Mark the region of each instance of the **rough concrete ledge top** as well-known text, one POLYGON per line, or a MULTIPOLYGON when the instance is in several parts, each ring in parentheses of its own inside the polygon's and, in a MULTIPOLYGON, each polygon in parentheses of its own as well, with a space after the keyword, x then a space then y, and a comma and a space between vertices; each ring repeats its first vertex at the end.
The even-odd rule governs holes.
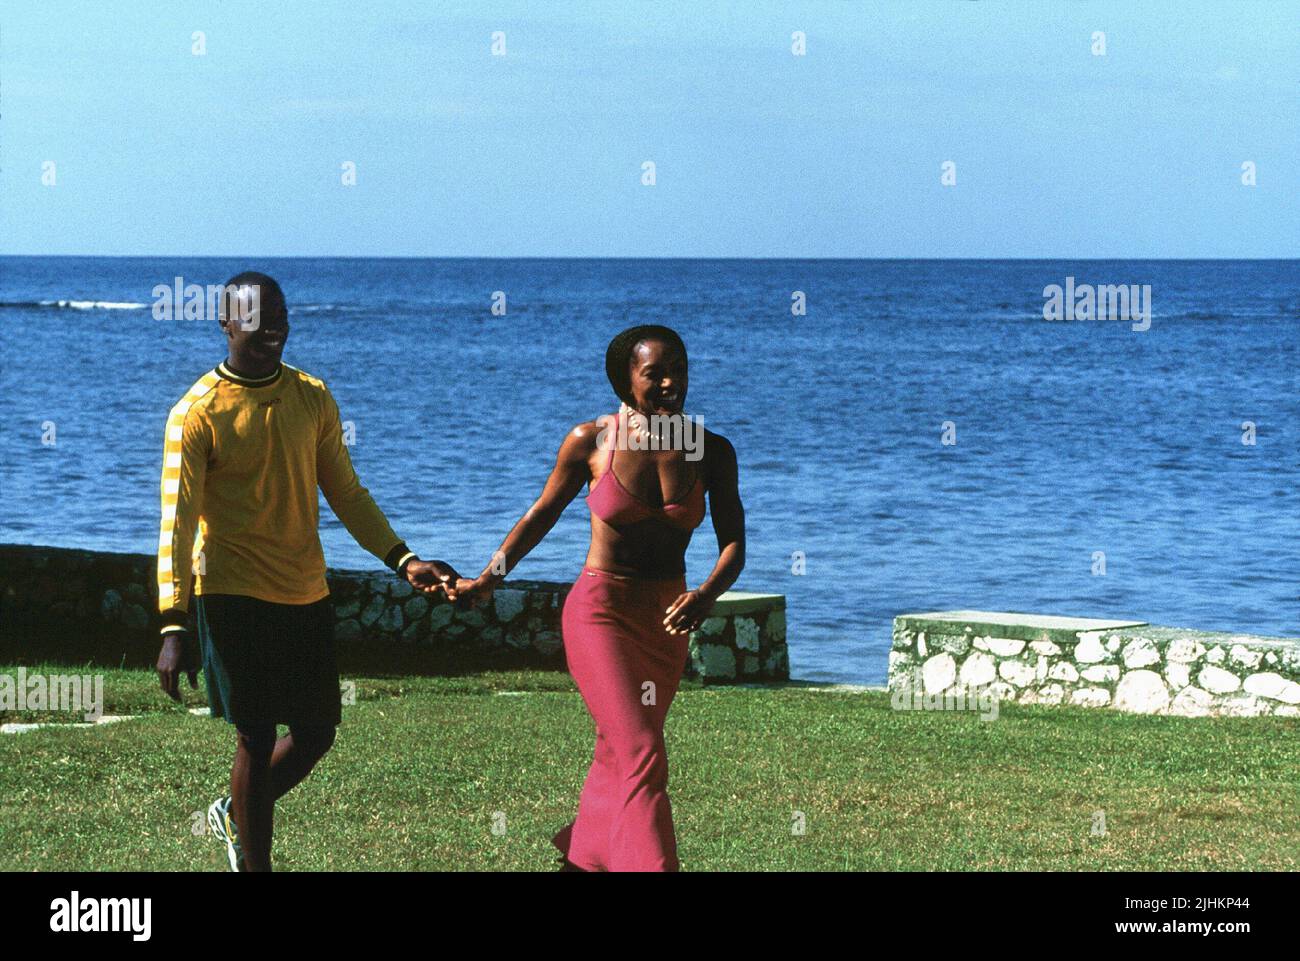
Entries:
POLYGON ((1113 620, 1020 613, 965 610, 953 610, 899 615, 895 620, 896 629, 940 633, 969 633, 976 636, 989 636, 1028 640, 1043 639, 1073 643, 1082 632, 1123 630, 1146 626, 1146 622, 1127 620, 1113 620))
MULTIPOLYGON (((722 593, 711 610, 711 616, 726 616, 776 610, 784 610, 786 606, 786 595, 729 591, 722 593)), ((513 590, 538 591, 557 593, 566 591, 571 587, 571 583, 564 583, 541 581, 505 581, 496 590, 513 590)))
POLYGON ((719 596, 711 612, 712 616, 720 616, 751 613, 772 610, 784 610, 786 606, 786 595, 728 591, 719 596))
POLYGON ((1136 632, 1157 642, 1169 640, 1188 639, 1199 641, 1207 648, 1217 646, 1228 648, 1239 645, 1255 648, 1290 648, 1300 646, 1300 638, 1271 637, 1238 633, 1209 631, 1194 629, 1149 625, 1136 632))

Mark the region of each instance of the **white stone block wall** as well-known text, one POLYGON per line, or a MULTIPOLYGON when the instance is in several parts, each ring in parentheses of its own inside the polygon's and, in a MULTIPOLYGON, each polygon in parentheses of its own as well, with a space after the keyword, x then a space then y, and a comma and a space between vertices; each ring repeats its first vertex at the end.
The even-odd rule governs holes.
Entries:
POLYGON ((1102 707, 1132 712, 1194 716, 1300 716, 1300 639, 1271 638, 1146 625, 1136 622, 1113 622, 994 612, 958 611, 896 617, 888 672, 891 691, 907 685, 930 695, 988 689, 1003 703, 1102 707))

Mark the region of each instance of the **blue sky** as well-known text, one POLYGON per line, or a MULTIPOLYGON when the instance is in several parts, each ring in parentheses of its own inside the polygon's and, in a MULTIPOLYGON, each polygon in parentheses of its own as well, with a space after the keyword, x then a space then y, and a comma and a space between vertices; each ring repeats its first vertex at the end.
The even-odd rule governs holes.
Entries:
POLYGON ((1300 2, 951 2, 503 4, 414 3, 120 2, 99 4, 6 0, 0 19, 0 254, 213 255, 908 257, 1295 257, 1300 230, 1300 2), (1257 164, 1257 186, 1241 185, 1242 162, 1257 164), (791 55, 791 33, 806 33, 807 55, 791 55), (941 185, 941 163, 956 163, 957 185, 941 185), (341 184, 343 161, 357 164, 356 186, 341 184), (491 55, 493 31, 505 32, 506 56, 491 55), (1093 31, 1105 32, 1106 56, 1092 55, 1093 31), (645 160, 656 164, 655 186, 640 183, 645 160), (55 162, 56 186, 42 185, 44 162, 55 162), (206 55, 190 52, 196 29, 205 33, 206 55))

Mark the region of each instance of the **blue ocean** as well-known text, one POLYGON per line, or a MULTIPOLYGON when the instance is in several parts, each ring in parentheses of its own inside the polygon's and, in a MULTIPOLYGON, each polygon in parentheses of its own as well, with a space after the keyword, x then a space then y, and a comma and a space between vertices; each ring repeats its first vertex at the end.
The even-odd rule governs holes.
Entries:
MULTIPOLYGON (((677 328, 690 348, 689 410, 737 447, 748 523, 748 564, 736 589, 787 595, 792 675, 806 680, 883 683, 893 616, 905 612, 966 608, 1122 618, 1243 633, 1300 636, 1300 489, 1296 488, 1300 438, 1300 261, 979 261, 0 258, 0 339, 4 351, 0 456, 0 541, 141 552, 155 550, 163 427, 170 406, 225 353, 215 321, 154 319, 155 285, 219 283, 243 268, 263 269, 279 279, 291 304, 286 361, 326 380, 355 431, 353 459, 364 482, 413 549, 476 572, 541 488, 566 430, 617 406, 602 369, 606 342, 622 327, 653 322, 677 328), (1150 285, 1150 329, 1123 319, 1044 320, 1045 288, 1072 285, 1150 285), (504 294, 505 314, 492 313, 495 292, 504 294)), ((515 576, 571 581, 585 557, 589 521, 580 499, 515 576)), ((322 537, 332 567, 377 568, 323 505, 322 537)), ((717 556, 707 519, 688 552, 688 580, 697 584, 717 556)))

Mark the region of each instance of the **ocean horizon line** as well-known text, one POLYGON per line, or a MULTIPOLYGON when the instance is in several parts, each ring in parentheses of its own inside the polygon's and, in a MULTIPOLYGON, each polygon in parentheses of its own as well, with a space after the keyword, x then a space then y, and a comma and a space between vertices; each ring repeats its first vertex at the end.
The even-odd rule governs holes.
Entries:
POLYGON ((222 254, 22 254, 0 253, 0 259, 51 260, 189 260, 242 259, 265 261, 337 260, 342 261, 489 261, 580 262, 722 262, 895 263, 1118 263, 1129 262, 1152 263, 1276 263, 1300 262, 1300 254, 1293 257, 837 257, 772 256, 768 257, 730 256, 622 256, 542 255, 499 256, 495 255, 325 255, 299 254, 292 255, 222 254))

